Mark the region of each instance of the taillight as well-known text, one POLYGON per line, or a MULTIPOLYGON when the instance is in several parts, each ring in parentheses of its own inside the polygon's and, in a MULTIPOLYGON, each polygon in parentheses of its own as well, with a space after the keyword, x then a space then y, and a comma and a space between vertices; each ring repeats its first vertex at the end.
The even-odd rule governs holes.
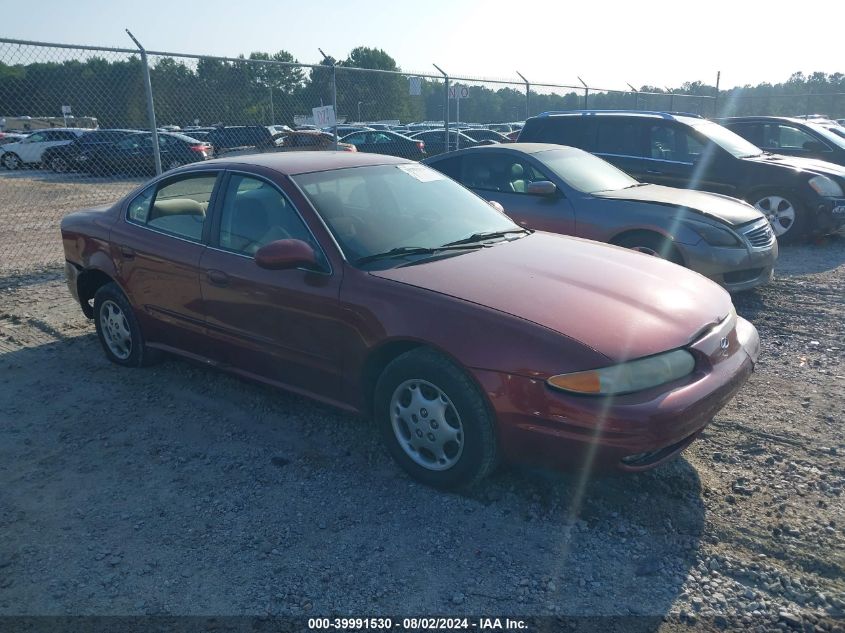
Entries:
POLYGON ((422 141, 418 141, 417 143, 420 151, 424 151, 425 149, 425 143, 422 141))
POLYGON ((208 147, 204 145, 191 145, 193 146, 189 146, 189 150, 191 151, 203 153, 207 151, 208 147))
POLYGON ((354 145, 349 145, 349 146, 345 148, 345 151, 353 152, 357 152, 357 147, 354 145))

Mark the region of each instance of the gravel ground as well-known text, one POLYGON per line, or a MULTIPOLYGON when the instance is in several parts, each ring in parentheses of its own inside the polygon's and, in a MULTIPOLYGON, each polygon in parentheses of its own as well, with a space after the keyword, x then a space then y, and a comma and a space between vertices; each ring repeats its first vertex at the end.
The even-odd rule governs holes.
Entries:
POLYGON ((12 270, 25 271, 40 266, 62 264, 63 256, 60 236, 57 228, 62 217, 68 213, 84 208, 115 202, 144 180, 96 177, 80 173, 57 174, 46 170, 26 169, 11 171, 0 168, 0 270, 4 276, 12 270))
POLYGON ((467 614, 656 616, 654 627, 666 631, 702 625, 747 630, 842 631, 845 606, 845 437, 842 432, 845 407, 845 239, 837 237, 820 244, 782 249, 776 280, 767 288, 735 297, 738 311, 758 326, 764 346, 757 372, 696 443, 675 461, 645 474, 588 478, 525 467, 507 467, 469 494, 446 494, 413 483, 388 459, 370 423, 312 402, 173 358, 144 371, 117 368, 106 361, 90 324, 73 303, 58 273, 7 280, 0 292, 0 615, 85 614, 431 615, 467 614))

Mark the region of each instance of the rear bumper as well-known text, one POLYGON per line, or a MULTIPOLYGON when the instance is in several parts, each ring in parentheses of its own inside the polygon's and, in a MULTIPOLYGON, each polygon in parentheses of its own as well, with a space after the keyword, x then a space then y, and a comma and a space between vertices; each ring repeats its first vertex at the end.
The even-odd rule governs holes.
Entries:
POLYGON ((687 447, 743 385, 751 373, 759 352, 759 340, 755 327, 739 318, 731 332, 713 331, 688 348, 697 356, 697 370, 678 384, 665 385, 645 392, 609 398, 572 395, 550 389, 543 380, 489 371, 474 371, 475 375, 487 394, 497 415, 500 444, 506 461, 537 463, 568 470, 638 471, 652 468, 674 457, 687 447), (719 343, 726 337, 730 347, 721 351, 719 343))

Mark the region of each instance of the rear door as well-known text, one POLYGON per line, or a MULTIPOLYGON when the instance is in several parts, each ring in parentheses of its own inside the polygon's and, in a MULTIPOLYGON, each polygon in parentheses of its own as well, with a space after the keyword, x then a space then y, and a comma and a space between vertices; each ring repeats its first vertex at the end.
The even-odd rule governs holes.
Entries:
POLYGON ((246 374, 260 377, 289 387, 339 399, 341 386, 341 334, 344 330, 339 302, 340 272, 332 270, 318 243, 288 196, 274 183, 255 175, 231 172, 217 206, 210 247, 202 254, 199 282, 201 286, 206 320, 216 359, 246 374), (261 246, 278 239, 299 239, 310 244, 318 254, 319 265, 315 269, 269 270, 257 266, 253 256, 261 246))
POLYGON ((635 178, 642 179, 648 168, 646 162, 646 155, 644 149, 646 145, 645 134, 645 121, 639 118, 615 116, 604 116, 595 118, 594 125, 596 129, 587 131, 582 141, 585 149, 606 160, 635 178))
POLYGON ((199 265, 210 228, 209 211, 216 195, 219 171, 202 171, 162 179, 150 185, 129 202, 124 211, 124 217, 115 224, 111 232, 112 255, 117 267, 119 280, 136 309, 146 334, 152 342, 207 357, 207 345, 199 277, 199 265))

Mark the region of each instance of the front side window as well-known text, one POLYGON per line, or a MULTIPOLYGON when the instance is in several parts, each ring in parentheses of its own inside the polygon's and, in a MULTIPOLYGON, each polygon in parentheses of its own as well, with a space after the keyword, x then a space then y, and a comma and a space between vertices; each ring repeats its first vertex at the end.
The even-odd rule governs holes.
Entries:
POLYGON ((465 186, 476 189, 510 193, 526 193, 528 185, 532 182, 551 180, 548 176, 528 162, 517 156, 489 152, 469 155, 465 157, 460 180, 465 186))
POLYGON ((776 123, 769 123, 764 126, 763 142, 762 147, 769 149, 807 150, 817 147, 821 144, 814 136, 797 127, 776 123))
POLYGON ((313 238, 291 203, 273 186, 262 180, 234 173, 230 179, 221 210, 220 228, 218 244, 220 248, 249 256, 253 256, 259 248, 273 241, 285 239, 297 239, 307 242, 318 250, 313 238))
POLYGON ((143 135, 132 135, 125 138, 116 144, 116 147, 123 150, 131 150, 140 148, 142 145, 143 135))
POLYGON ((24 142, 29 143, 43 142, 47 140, 46 134, 40 132, 32 134, 26 138, 24 142))
POLYGON ((127 212, 127 218, 130 222, 186 239, 198 242, 202 240, 203 231, 211 198, 217 178, 216 174, 202 174, 150 186, 130 202, 127 212))

